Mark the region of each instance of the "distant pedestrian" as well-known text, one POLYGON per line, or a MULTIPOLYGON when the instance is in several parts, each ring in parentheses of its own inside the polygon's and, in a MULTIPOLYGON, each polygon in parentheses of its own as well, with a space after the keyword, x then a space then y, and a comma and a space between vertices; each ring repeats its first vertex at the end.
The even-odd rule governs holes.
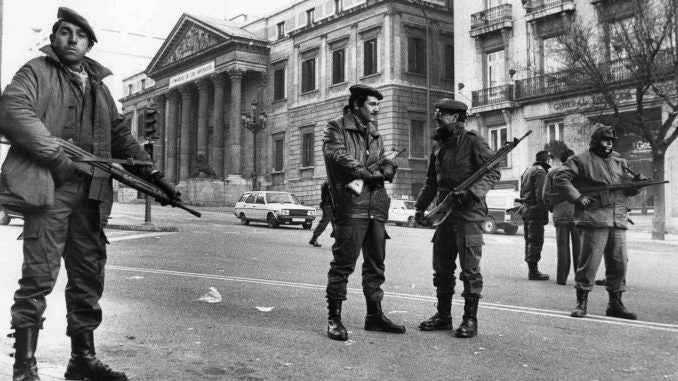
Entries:
POLYGON ((329 190, 329 184, 326 180, 321 186, 321 201, 319 206, 322 212, 322 216, 318 224, 314 230, 311 240, 310 239, 309 244, 315 247, 321 247, 321 244, 317 242, 317 238, 321 235, 326 228, 329 223, 332 223, 334 231, 333 214, 333 209, 331 196, 329 190))
POLYGON ((539 151, 536 155, 536 161, 525 171, 521 177, 520 197, 524 200, 523 216, 524 224, 525 258, 529 268, 528 277, 529 280, 549 280, 549 275, 542 273, 538 270, 538 262, 540 261, 544 240, 544 227, 548 222, 548 210, 543 199, 543 188, 547 173, 550 167, 550 159, 548 151, 539 151))
MULTIPOLYGON (((580 249, 580 245, 579 232, 574 223, 574 204, 566 200, 555 191, 554 182, 554 176, 559 168, 554 168, 547 173, 543 191, 543 198, 548 208, 552 213, 554 226, 556 231, 557 257, 557 262, 556 283, 560 285, 565 285, 570 271, 570 265, 572 265, 573 273, 576 272, 580 249)), ((561 164, 565 162, 575 152, 570 149, 565 147, 560 153, 559 159, 561 164)))

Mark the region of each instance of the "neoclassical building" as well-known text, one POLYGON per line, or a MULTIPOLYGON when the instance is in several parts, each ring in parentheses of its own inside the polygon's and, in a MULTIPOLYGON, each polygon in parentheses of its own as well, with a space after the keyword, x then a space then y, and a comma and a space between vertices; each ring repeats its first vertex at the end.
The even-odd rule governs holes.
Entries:
POLYGON ((432 132, 432 104, 437 98, 454 96, 454 50, 451 0, 437 0, 415 2, 404 0, 303 0, 257 20, 248 21, 243 18, 229 21, 187 14, 182 15, 144 72, 127 79, 128 93, 122 100, 124 113, 130 117, 139 137, 143 136, 144 109, 151 105, 159 112, 158 137, 154 149, 155 160, 169 179, 178 183, 190 202, 201 204, 232 204, 242 191, 255 187, 271 190, 289 190, 308 203, 318 202, 320 185, 326 176, 322 151, 322 134, 327 121, 339 115, 348 98, 348 88, 355 83, 366 83, 379 89, 384 96, 378 119, 378 127, 388 149, 407 148, 406 154, 399 158, 399 174, 387 190, 394 196, 416 196, 424 180, 432 132), (255 134, 245 128, 242 111, 252 114, 254 108, 256 121, 265 119, 264 128, 255 134), (196 170, 206 162, 216 174, 216 178, 207 178, 196 170), (147 77, 153 86, 138 86, 138 82, 147 77), (252 182, 254 173, 258 181, 252 182))

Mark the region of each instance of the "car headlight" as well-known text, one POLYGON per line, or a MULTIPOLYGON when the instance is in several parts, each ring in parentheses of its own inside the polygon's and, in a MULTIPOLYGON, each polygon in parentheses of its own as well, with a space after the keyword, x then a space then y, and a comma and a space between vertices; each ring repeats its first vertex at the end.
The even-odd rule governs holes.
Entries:
POLYGON ((308 216, 312 216, 315 215, 315 210, 308 210, 307 213, 308 216))
POLYGON ((289 215, 290 213, 290 211, 286 209, 282 209, 280 212, 281 215, 289 215))

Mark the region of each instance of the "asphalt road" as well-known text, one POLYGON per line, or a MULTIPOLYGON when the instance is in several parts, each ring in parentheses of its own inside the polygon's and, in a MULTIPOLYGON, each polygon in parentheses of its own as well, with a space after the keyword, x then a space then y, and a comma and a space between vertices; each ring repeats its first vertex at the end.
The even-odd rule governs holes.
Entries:
MULTIPOLYGON (((271 230, 262 225, 244 226, 224 211, 205 209, 201 220, 178 210, 154 208, 155 224, 175 224, 180 233, 154 233, 111 230, 106 290, 102 303, 105 320, 96 333, 99 357, 135 380, 383 379, 536 380, 678 380, 678 279, 678 245, 636 240, 629 242, 628 292, 623 295, 626 306, 640 315, 637 322, 604 317, 607 298, 604 288, 596 288, 590 297, 588 319, 569 318, 569 312, 576 304, 571 274, 568 286, 557 286, 554 280, 543 282, 526 281, 522 236, 486 235, 482 265, 485 287, 479 310, 479 337, 459 340, 450 332, 420 332, 416 326, 434 313, 434 290, 431 283, 430 242, 434 230, 390 226, 387 250, 384 310, 392 320, 406 325, 408 331, 404 336, 363 331, 364 308, 359 271, 351 277, 349 299, 344 305, 343 319, 350 333, 348 343, 327 340, 324 289, 331 256, 329 230, 320 238, 321 248, 309 247, 310 232, 294 226, 271 230), (213 286, 223 299, 215 304, 198 301, 213 286)), ((69 356, 69 345, 65 333, 64 281, 64 273, 51 297, 37 355, 44 380, 53 380, 62 375, 69 356)), ((21 230, 20 222, 0 228, 0 311, 8 311, 20 268, 20 242, 14 240, 21 230)), ((11 339, 0 337, 0 379, 11 374, 11 339)), ((116 205, 114 217, 134 224, 144 221, 138 207, 116 205)), ((540 268, 555 277, 555 242, 548 237, 540 268)), ((454 325, 461 323, 463 300, 455 296, 453 308, 454 325)))

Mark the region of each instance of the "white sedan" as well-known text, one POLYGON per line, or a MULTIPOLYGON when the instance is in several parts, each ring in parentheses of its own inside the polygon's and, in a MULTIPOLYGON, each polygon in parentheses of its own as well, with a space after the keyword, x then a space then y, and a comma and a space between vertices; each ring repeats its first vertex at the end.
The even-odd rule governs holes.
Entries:
POLYGON ((269 228, 276 228, 280 225, 302 225, 303 229, 310 229, 315 217, 315 208, 303 205, 294 195, 288 192, 276 191, 249 191, 244 193, 235 204, 234 213, 235 217, 240 219, 241 223, 246 225, 252 222, 259 222, 266 223, 269 228))

